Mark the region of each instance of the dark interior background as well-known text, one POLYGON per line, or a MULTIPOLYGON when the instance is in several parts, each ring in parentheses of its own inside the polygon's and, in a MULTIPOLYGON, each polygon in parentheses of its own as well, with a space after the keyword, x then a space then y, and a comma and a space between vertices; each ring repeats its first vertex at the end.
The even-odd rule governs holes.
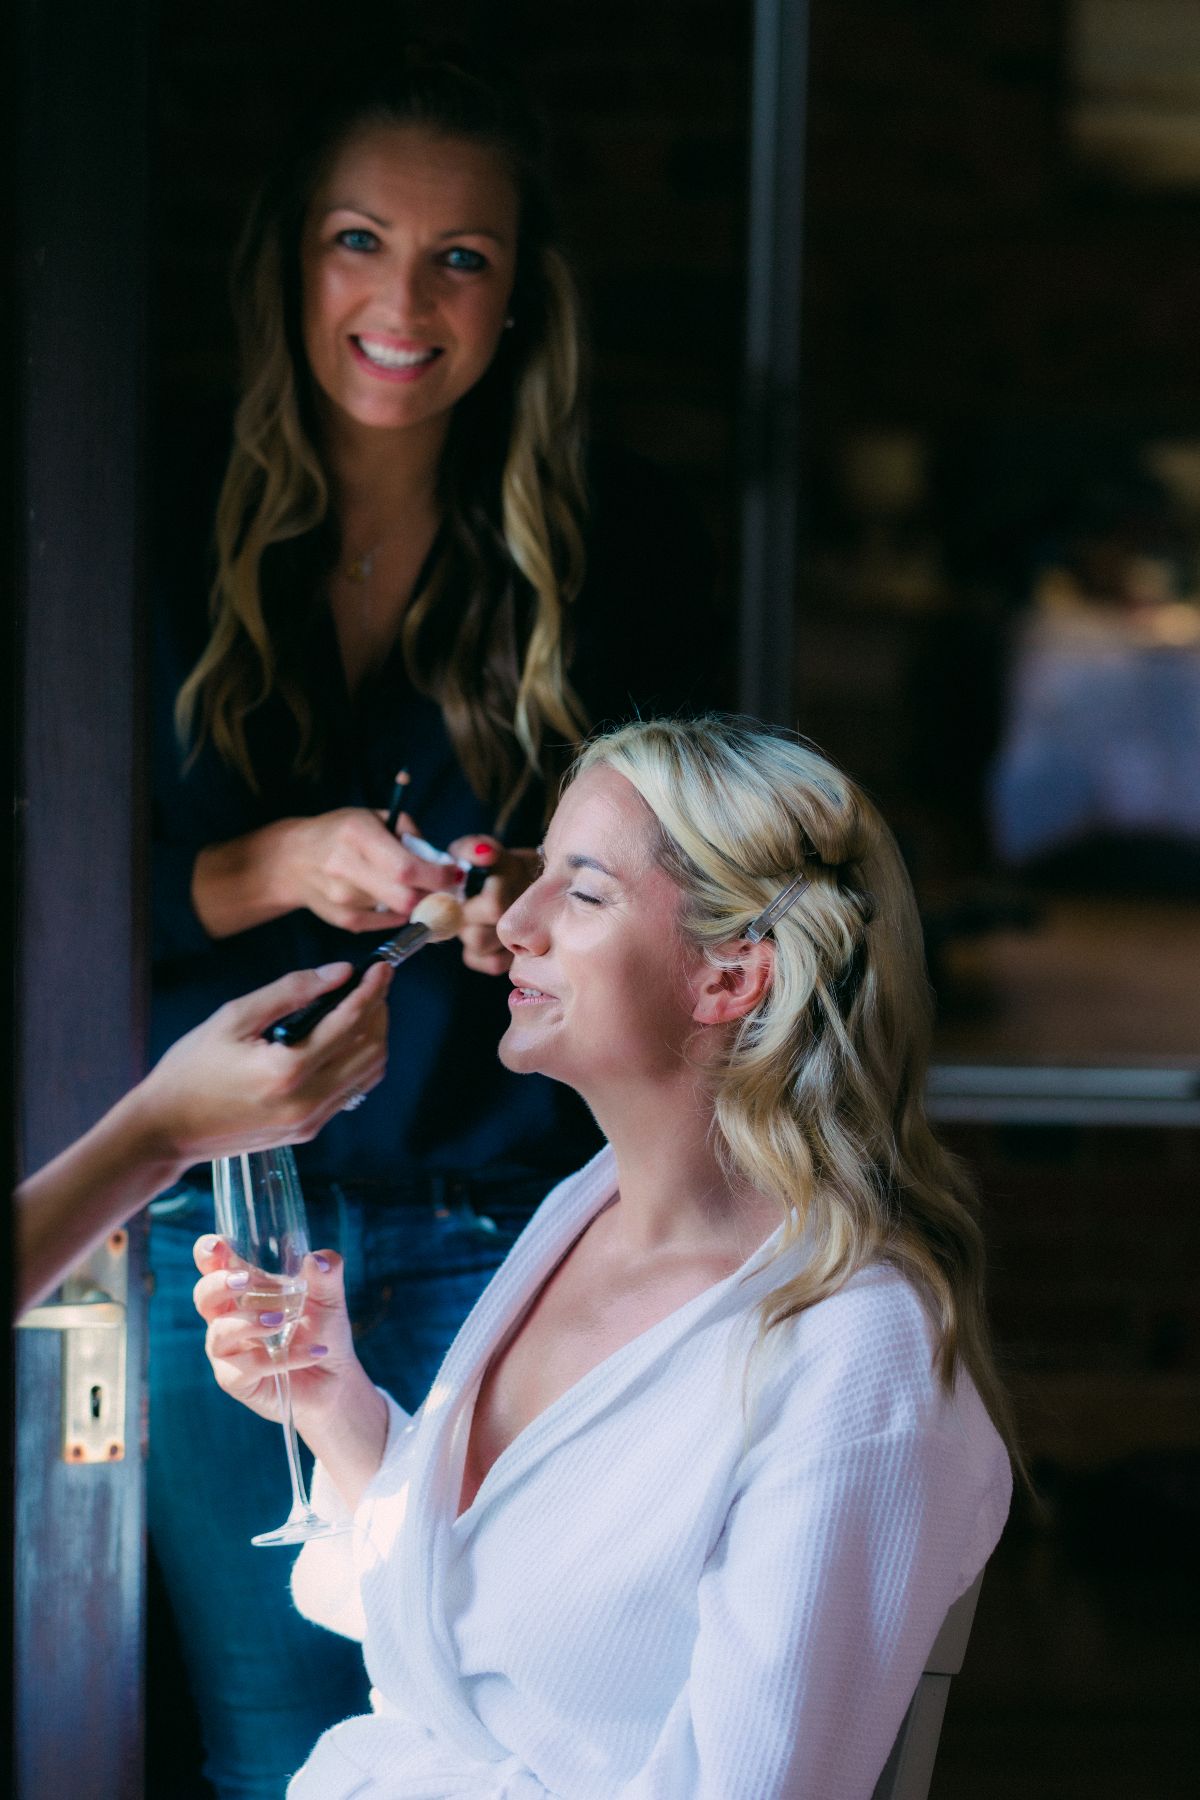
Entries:
MULTIPOLYGON (((952 1058, 1200 1064, 1200 953, 1194 845, 1090 844, 1021 868, 997 857, 983 794, 1001 736, 1015 634, 1041 574, 1114 508, 1135 550, 1165 562, 1184 601, 1197 592, 1200 501, 1161 479, 1153 447, 1200 445, 1200 188, 1131 183, 1082 154, 1072 122, 1079 97, 1071 0, 813 0, 809 89, 801 410, 807 474, 797 614, 796 723, 866 781, 898 828, 921 895, 940 1006, 940 1053, 952 1058)), ((992 1247, 994 1317, 1044 1506, 1022 1504, 985 1585, 968 1666, 953 1695, 933 1792, 937 1800, 1024 1796, 1174 1800, 1194 1780, 1196 1653, 1182 1611, 1200 1511, 1200 1305, 1196 1298, 1197 1129, 1053 1120, 958 1123, 950 1136, 979 1169, 992 1247)), ((736 607, 752 0, 444 2, 437 26, 499 48, 520 66, 553 126, 561 202, 593 320, 597 427, 674 473, 710 530, 729 619, 736 607)), ((234 379, 225 272, 239 217, 296 100, 331 50, 370 23, 325 0, 177 0, 158 8, 153 103, 154 269, 151 468, 161 509, 175 508, 225 432, 234 379)), ((185 1713, 151 1694, 149 1792, 178 1800, 199 1792, 185 1713)), ((150 1667, 169 1654, 169 1626, 152 1609, 150 1667)), ((429 9, 393 6, 421 27, 429 9)))
MULTIPOLYGON (((596 432, 645 455, 675 475, 715 543, 727 608, 732 606, 738 500, 735 438, 740 371, 751 7, 748 0, 663 0, 651 7, 624 0, 600 6, 554 4, 552 0, 446 0, 435 9, 400 2, 375 8, 384 18, 408 21, 425 40, 481 44, 516 66, 550 125, 555 184, 567 243, 586 295, 594 358, 594 420, 596 432)), ((226 292, 229 258, 243 213, 303 94, 318 85, 329 59, 346 53, 347 15, 324 0, 183 0, 159 8, 153 161, 156 178, 156 296, 153 368, 157 434, 169 481, 177 480, 189 425, 200 420, 207 452, 214 432, 225 433, 237 373, 226 292)))

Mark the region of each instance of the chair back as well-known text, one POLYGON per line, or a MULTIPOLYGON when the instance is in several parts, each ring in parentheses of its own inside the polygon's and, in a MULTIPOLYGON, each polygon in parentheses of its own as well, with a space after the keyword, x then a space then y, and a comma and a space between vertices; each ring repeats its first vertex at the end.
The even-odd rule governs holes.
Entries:
POLYGON ((910 1705, 872 1795, 872 1800, 927 1800, 952 1676, 960 1672, 970 1634, 983 1577, 982 1570, 976 1580, 951 1606, 934 1643, 910 1705))

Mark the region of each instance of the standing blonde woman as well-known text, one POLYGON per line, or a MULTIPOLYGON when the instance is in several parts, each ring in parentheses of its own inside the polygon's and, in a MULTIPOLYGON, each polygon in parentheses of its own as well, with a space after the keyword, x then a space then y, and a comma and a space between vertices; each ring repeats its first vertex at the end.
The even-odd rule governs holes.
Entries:
MULTIPOLYGON (((1010 1503, 1003 1402, 988 1349, 979 1228, 959 1171, 931 1136, 921 1101, 931 1012, 914 900, 893 839, 856 785, 813 752, 743 721, 633 724, 589 745, 549 827, 542 873, 498 923, 515 984, 500 1058, 511 1071, 548 1073, 585 1096, 609 1140, 599 1155, 550 1194, 461 1330, 417 1416, 386 1399, 365 1375, 350 1339, 339 1263, 314 1273, 292 1356, 298 1423, 318 1457, 323 1500, 353 1516, 353 1531, 302 1551, 293 1590, 309 1616, 364 1641, 374 1708, 325 1734, 288 1789, 299 1800, 868 1800, 945 1612, 991 1554, 1010 1503)), ((209 1354, 221 1387, 268 1416, 276 1403, 263 1329, 238 1314, 230 1248, 212 1237, 195 1246, 209 1354)))
MULTIPOLYGON (((553 782, 585 722, 697 698, 689 669, 708 637, 696 611, 702 555, 656 487, 585 450, 580 336, 574 287, 554 235, 535 124, 513 87, 496 73, 414 52, 390 62, 371 25, 369 60, 381 79, 358 67, 351 101, 320 116, 259 200, 244 237, 235 280, 245 382, 217 513, 210 616, 185 596, 164 609, 156 781, 155 1040, 164 1046, 225 998, 284 969, 343 956, 403 922, 422 891, 450 883, 455 873, 404 848, 399 833, 419 834, 487 871, 483 892, 469 902, 461 947, 433 951, 406 968, 386 1085, 300 1157, 314 1228, 343 1252, 363 1361, 415 1406, 452 1335, 549 1183, 595 1148, 595 1124, 574 1095, 549 1080, 519 1083, 495 1064, 508 960, 494 923, 529 880, 553 782), (396 833, 383 819, 399 769, 409 777, 396 833)), ((293 1616, 280 1563, 247 1544, 278 1472, 276 1444, 217 1410, 190 1321, 191 1242, 210 1216, 206 1176, 157 1206, 151 1361, 151 1529, 200 1707, 209 1776, 221 1800, 273 1800, 320 1727, 366 1700, 359 1659, 293 1616), (238 1475, 213 1493, 181 1494, 176 1476, 204 1439, 238 1475)))

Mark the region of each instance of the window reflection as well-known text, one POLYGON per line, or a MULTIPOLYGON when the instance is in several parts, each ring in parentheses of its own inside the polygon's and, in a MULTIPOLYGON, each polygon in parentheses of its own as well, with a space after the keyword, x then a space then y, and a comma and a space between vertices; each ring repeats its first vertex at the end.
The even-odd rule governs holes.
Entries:
MULTIPOLYGON (((806 541, 798 603, 798 712, 802 728, 864 779, 898 828, 924 913, 943 1061, 1200 1067, 1200 384, 1194 352, 1200 165, 1102 157, 1075 125, 1094 95, 1099 12, 1091 7, 1086 68, 1066 17, 976 7, 959 33, 921 13, 859 0, 850 8, 814 8, 802 365, 808 467, 806 541)), ((1141 8, 1102 10, 1132 29, 1141 8)))

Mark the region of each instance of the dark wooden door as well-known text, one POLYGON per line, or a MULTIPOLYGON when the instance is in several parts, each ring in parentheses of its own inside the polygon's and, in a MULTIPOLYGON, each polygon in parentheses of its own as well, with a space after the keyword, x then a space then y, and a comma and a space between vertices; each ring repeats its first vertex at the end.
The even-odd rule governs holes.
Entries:
MULTIPOLYGON (((17 904, 17 1160, 21 1171, 36 1167, 91 1123, 139 1073, 142 970, 138 784, 139 456, 143 343, 146 17, 142 0, 111 6, 19 0, 10 28, 15 44, 17 238, 18 583, 17 904)), ((17 1787, 22 1800, 135 1800, 142 1790, 143 1482, 144 1300, 139 1232, 113 1239, 90 1278, 126 1302, 124 1399, 118 1402, 112 1330, 72 1336, 54 1327, 16 1332, 15 1689, 17 1787), (83 1382, 82 1421, 64 1422, 61 1375, 70 1366, 83 1382)))

